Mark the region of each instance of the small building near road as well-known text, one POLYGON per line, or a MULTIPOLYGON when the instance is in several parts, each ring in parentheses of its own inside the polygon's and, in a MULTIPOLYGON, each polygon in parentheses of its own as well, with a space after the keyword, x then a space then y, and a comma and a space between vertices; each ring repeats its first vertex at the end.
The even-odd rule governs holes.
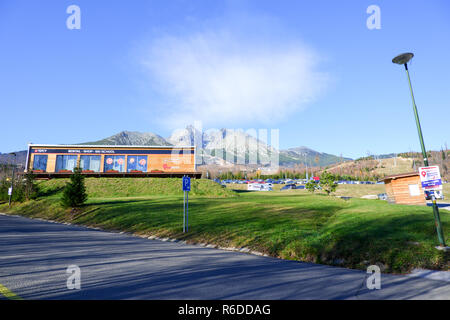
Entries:
POLYGON ((412 173, 407 173, 388 176, 384 178, 384 181, 389 203, 403 204, 414 205, 426 205, 426 201, 423 189, 422 189, 420 177, 418 172, 410 172, 412 173))

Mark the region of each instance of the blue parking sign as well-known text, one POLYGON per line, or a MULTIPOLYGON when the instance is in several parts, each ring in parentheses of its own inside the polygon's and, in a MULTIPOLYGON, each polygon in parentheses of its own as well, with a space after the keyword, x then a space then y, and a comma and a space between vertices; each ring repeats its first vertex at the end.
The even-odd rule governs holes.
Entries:
POLYGON ((190 191, 191 187, 190 177, 184 176, 186 177, 183 177, 182 183, 183 187, 183 191, 190 191))

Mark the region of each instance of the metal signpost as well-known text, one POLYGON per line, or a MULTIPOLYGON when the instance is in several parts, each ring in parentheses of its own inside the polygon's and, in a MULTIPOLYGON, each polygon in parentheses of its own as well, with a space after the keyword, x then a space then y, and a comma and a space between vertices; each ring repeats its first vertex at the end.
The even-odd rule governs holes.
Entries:
POLYGON ((190 177, 186 176, 183 176, 182 183, 182 187, 184 195, 183 204, 183 233, 188 232, 188 206, 189 208, 188 201, 188 196, 189 192, 191 189, 191 184, 190 177))
POLYGON ((13 178, 11 181, 11 185, 8 189, 9 203, 9 207, 11 207, 11 202, 13 190, 13 178))
MULTIPOLYGON (((404 65, 409 85, 412 100, 413 110, 415 118, 420 143, 422 151, 423 159, 425 167, 423 168, 434 168, 429 166, 429 164, 420 123, 417 108, 415 101, 412 87, 407 63, 413 58, 414 54, 412 53, 404 53, 393 58, 392 62, 400 65, 404 65)), ((446 247, 442 225, 440 219, 439 210, 437 205, 435 196, 433 194, 432 199, 432 204, 436 228, 439 242, 440 242, 440 246, 435 248, 444 250, 448 250, 448 247, 446 247)), ((433 182, 431 180, 438 180, 436 179, 432 179, 427 181, 424 186, 432 187, 436 185, 437 181, 433 182)), ((434 174, 430 174, 430 176, 436 177, 435 173, 436 173, 435 169, 430 169, 430 171, 425 171, 425 176, 427 176, 429 172, 434 174)), ((419 171, 422 180, 423 176, 422 171, 419 171)), ((439 176, 439 182, 440 180, 440 174, 439 176)), ((422 186, 424 184, 422 181, 422 186)))
POLYGON ((12 170, 11 186, 10 187, 8 190, 9 202, 9 207, 11 207, 11 203, 13 190, 14 186, 14 178, 16 162, 16 153, 13 152, 8 154, 13 155, 14 155, 14 164, 12 170))

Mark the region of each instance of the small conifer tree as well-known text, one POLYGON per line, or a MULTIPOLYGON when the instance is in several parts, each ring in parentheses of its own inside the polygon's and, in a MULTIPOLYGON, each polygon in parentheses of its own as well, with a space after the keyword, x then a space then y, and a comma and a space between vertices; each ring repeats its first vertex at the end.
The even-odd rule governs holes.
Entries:
POLYGON ((39 187, 35 182, 35 174, 31 171, 33 170, 28 170, 25 176, 24 189, 25 187, 25 196, 26 200, 36 199, 38 197, 39 191, 39 187))
POLYGON ((81 206, 86 202, 88 197, 86 192, 86 188, 84 182, 84 177, 81 173, 82 169, 78 167, 74 169, 74 173, 71 175, 70 180, 65 186, 61 200, 62 205, 67 208, 77 208, 81 206))

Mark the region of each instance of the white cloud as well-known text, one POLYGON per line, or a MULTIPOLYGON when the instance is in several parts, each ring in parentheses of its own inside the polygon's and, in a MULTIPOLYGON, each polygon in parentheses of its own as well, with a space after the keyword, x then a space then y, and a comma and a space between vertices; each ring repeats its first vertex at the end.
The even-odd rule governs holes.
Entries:
POLYGON ((292 41, 285 43, 278 41, 258 42, 241 39, 226 32, 207 32, 184 37, 167 36, 154 40, 144 56, 143 63, 151 78, 151 86, 156 89, 166 102, 164 118, 169 119, 172 125, 181 125, 199 120, 208 125, 224 126, 253 125, 257 123, 273 123, 284 119, 296 111, 301 110, 323 90, 329 78, 327 74, 317 70, 319 60, 315 52, 301 43, 292 41))

